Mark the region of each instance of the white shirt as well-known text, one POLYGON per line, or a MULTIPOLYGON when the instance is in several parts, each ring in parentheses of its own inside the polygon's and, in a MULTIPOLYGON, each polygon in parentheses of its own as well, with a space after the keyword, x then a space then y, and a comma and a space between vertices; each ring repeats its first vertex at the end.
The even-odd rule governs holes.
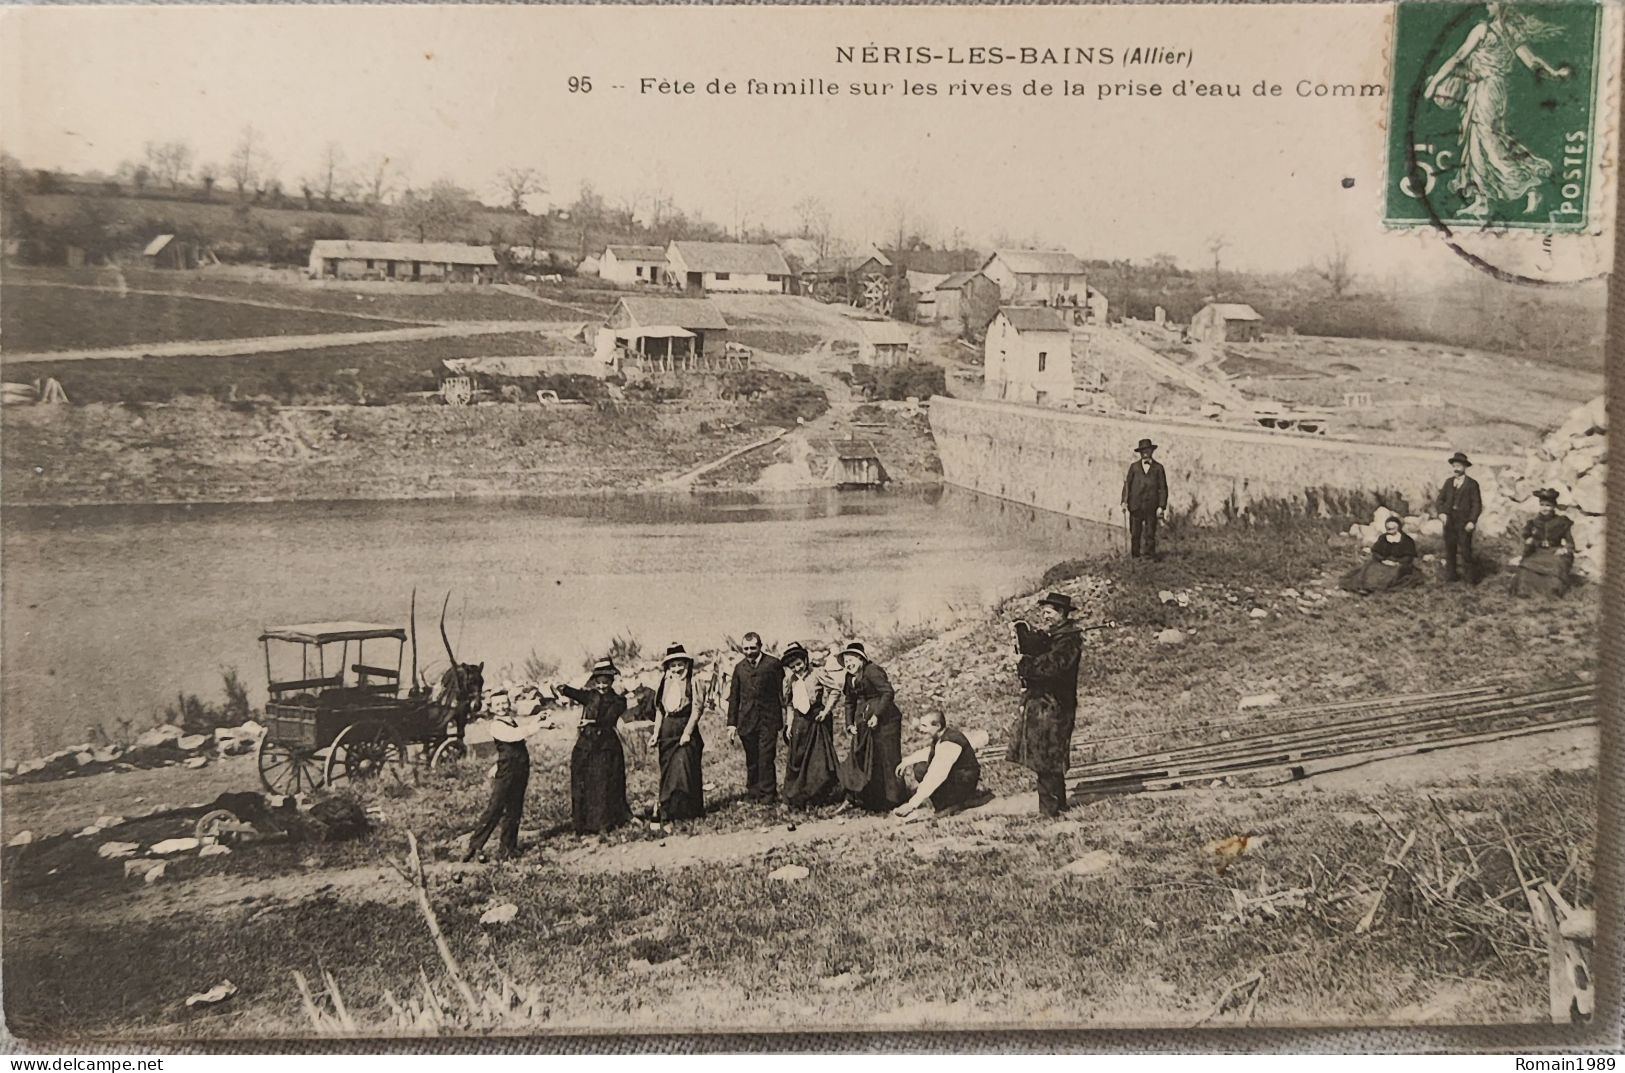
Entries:
POLYGON ((921 780, 914 795, 908 803, 911 808, 916 808, 932 796, 938 790, 949 775, 962 750, 957 743, 944 739, 938 739, 930 765, 921 780))

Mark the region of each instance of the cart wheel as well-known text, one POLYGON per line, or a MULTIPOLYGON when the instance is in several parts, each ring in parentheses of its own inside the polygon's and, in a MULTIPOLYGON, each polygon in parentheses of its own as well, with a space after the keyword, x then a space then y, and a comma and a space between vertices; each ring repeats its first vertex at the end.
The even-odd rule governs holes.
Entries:
POLYGON ((434 747, 429 756, 428 766, 431 770, 448 768, 462 761, 467 755, 467 748, 461 740, 454 738, 447 738, 434 747))
POLYGON ((270 793, 296 795, 320 787, 323 781, 323 765, 312 749, 282 744, 271 740, 268 735, 261 738, 256 754, 258 769, 262 783, 270 793))
POLYGON ((238 822, 236 815, 227 809, 216 809, 202 815, 195 824, 194 835, 200 842, 209 843, 218 841, 222 831, 238 822))
POLYGON ((367 779, 380 774, 388 765, 403 763, 406 757, 407 747, 395 728, 386 723, 373 721, 354 724, 344 728, 329 747, 323 770, 326 785, 333 786, 345 780, 367 779))

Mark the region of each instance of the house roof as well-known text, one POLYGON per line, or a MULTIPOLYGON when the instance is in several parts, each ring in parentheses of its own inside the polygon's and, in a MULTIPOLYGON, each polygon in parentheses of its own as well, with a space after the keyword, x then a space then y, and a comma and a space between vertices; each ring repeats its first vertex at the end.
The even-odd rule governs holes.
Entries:
POLYGON ((903 325, 893 321, 866 321, 859 324, 860 330, 866 341, 874 345, 908 345, 912 343, 912 335, 903 325))
POLYGON ((939 284, 936 289, 942 291, 963 290, 975 278, 982 275, 978 269, 973 271, 957 272, 949 276, 939 284))
POLYGON ((634 323, 640 327, 670 326, 692 330, 725 330, 729 327, 719 308, 706 298, 678 298, 634 296, 620 298, 618 308, 623 308, 634 323))
POLYGON ((909 271, 938 275, 943 275, 974 268, 983 262, 980 254, 973 250, 947 250, 922 249, 918 250, 887 250, 881 251, 888 261, 909 271))
POLYGON ((1069 332, 1070 328, 1059 314, 1050 308, 1034 306, 1008 306, 1000 308, 1000 313, 1018 331, 1057 332, 1069 332))
POLYGON ((907 271, 906 276, 909 288, 912 293, 919 294, 926 292, 934 292, 946 276, 942 274, 911 270, 907 271))
POLYGON ((1012 271, 1018 274, 1048 274, 1081 275, 1086 274, 1086 268, 1081 260, 1069 252, 1053 250, 998 250, 984 263, 984 267, 995 259, 1002 259, 1012 271))
POLYGON ((665 248, 658 246, 634 245, 608 245, 605 253, 613 253, 618 260, 629 261, 642 261, 658 263, 663 263, 667 260, 665 248))
POLYGON ((744 275, 757 274, 788 276, 790 269, 777 245, 674 241, 671 247, 681 258, 688 271, 697 272, 721 272, 744 275))
POLYGON ((497 261, 491 247, 444 242, 396 242, 353 240, 318 240, 313 243, 312 256, 323 258, 392 260, 482 266, 495 266, 497 261))
POLYGON ((174 238, 174 234, 164 234, 154 237, 144 249, 143 256, 151 256, 155 255, 164 249, 174 238))
POLYGON ((1262 320, 1261 315, 1249 305, 1238 303, 1211 303, 1200 312, 1212 309, 1219 318, 1226 321, 1236 320, 1249 321, 1262 320))

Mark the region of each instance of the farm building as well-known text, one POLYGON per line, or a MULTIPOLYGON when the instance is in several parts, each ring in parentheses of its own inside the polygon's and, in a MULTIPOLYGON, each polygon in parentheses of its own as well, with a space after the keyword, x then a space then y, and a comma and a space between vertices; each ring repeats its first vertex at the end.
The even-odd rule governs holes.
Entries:
POLYGON ((867 321, 861 323, 860 358, 861 363, 882 367, 894 367, 908 363, 912 336, 904 326, 894 321, 867 321))
POLYGON ((936 286, 935 315, 938 321, 956 321, 964 323, 975 318, 976 310, 996 310, 1000 297, 999 286, 979 271, 955 272, 936 286))
POLYGON ((1263 319, 1250 305, 1235 303, 1211 303, 1205 306, 1192 317, 1189 333, 1193 340, 1204 342, 1244 342, 1257 341, 1262 337, 1263 319))
POLYGON ((671 287, 697 293, 716 292, 785 293, 791 270, 778 247, 771 244, 750 244, 674 241, 666 248, 663 278, 671 287))
POLYGON ((602 279, 612 282, 634 284, 657 284, 667 263, 665 249, 657 246, 609 245, 599 261, 599 274, 602 279))
POLYGON ((640 296, 628 296, 620 299, 609 317, 607 328, 613 335, 613 349, 644 362, 653 361, 663 369, 692 368, 705 359, 708 348, 718 360, 726 354, 728 325, 717 306, 706 299, 640 296))
POLYGON ((1066 251, 1000 250, 993 253, 981 267, 981 273, 999 285, 1002 300, 1007 303, 1052 305, 1083 305, 1087 299, 1086 267, 1078 257, 1066 251))
POLYGON ((1027 306, 1008 306, 1000 309, 988 327, 984 347, 984 398, 1048 404, 1072 401, 1074 391, 1071 330, 1063 317, 1054 310, 1027 306))
POLYGON ((196 268, 200 262, 199 252, 195 246, 188 242, 177 239, 172 233, 155 236, 143 250, 143 260, 146 267, 169 269, 187 269, 196 268))
POLYGON ((498 264, 492 247, 441 242, 399 242, 340 240, 318 240, 313 244, 307 269, 313 278, 372 279, 424 282, 490 282, 498 264))

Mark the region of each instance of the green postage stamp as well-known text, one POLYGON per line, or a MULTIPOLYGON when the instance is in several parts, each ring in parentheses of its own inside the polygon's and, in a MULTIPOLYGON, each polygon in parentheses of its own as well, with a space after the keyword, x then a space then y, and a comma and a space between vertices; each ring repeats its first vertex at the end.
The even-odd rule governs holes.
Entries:
POLYGON ((1582 0, 1551 3, 1399 3, 1395 17, 1385 214, 1389 226, 1442 226, 1450 228, 1517 228, 1553 232, 1584 231, 1596 211, 1597 93, 1601 4, 1582 0))

